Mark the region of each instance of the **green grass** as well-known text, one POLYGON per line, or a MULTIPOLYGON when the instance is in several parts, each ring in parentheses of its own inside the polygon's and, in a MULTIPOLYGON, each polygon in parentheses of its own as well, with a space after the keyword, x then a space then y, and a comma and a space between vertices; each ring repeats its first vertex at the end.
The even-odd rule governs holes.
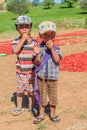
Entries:
MULTIPOLYGON (((50 20, 56 22, 56 23, 64 20, 65 18, 66 20, 73 19, 71 20, 78 19, 82 19, 87 17, 87 12, 85 12, 85 11, 81 9, 77 6, 73 8, 67 8, 65 7, 64 9, 61 4, 57 4, 50 9, 44 9, 44 7, 43 6, 33 7, 30 8, 30 12, 27 14, 26 15, 30 16, 33 22, 33 27, 34 29, 38 28, 38 24, 43 21, 48 20, 50 20), (61 6, 62 8, 60 8, 61 6)), ((19 16, 16 14, 11 13, 13 12, 3 12, 1 13, 0 11, 0 32, 11 31, 16 31, 14 24, 15 26, 15 19, 19 16)))

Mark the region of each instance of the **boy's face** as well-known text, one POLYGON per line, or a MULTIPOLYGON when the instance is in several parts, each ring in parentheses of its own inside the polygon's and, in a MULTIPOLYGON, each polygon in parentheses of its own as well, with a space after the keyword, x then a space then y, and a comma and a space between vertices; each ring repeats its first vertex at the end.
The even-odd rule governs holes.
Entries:
POLYGON ((26 33, 29 34, 31 30, 31 25, 29 24, 18 24, 17 27, 18 32, 22 35, 22 34, 26 33))
POLYGON ((52 31, 49 31, 44 33, 41 35, 41 39, 42 38, 44 42, 46 42, 50 40, 54 40, 56 33, 52 31))

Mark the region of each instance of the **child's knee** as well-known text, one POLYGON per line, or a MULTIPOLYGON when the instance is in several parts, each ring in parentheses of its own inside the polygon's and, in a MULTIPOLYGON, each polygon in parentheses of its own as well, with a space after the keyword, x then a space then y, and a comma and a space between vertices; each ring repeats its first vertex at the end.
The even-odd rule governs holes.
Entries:
POLYGON ((24 93, 17 93, 18 98, 19 97, 23 97, 24 93))
POLYGON ((28 92, 28 96, 33 97, 34 97, 34 93, 32 92, 28 92))

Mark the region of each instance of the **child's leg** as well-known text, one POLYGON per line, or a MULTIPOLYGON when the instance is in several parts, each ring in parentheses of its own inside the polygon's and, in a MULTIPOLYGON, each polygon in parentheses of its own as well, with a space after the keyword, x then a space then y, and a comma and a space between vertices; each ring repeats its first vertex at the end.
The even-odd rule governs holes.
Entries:
POLYGON ((58 102, 57 97, 57 81, 50 81, 49 84, 49 97, 50 111, 50 118, 52 122, 57 122, 61 119, 57 116, 56 115, 56 107, 58 102))
POLYGON ((50 106, 50 116, 53 117, 55 116, 56 107, 54 106, 50 106))
POLYGON ((17 94, 17 108, 22 109, 22 103, 23 97, 23 93, 19 94, 17 94))
POLYGON ((50 118, 52 122, 59 122, 60 120, 60 118, 54 114, 57 112, 55 112, 56 110, 56 106, 50 106, 50 118))
POLYGON ((16 72, 17 84, 17 107, 12 111, 12 115, 16 115, 14 116, 21 114, 23 112, 25 111, 22 109, 22 103, 24 90, 24 87, 25 75, 24 75, 17 73, 16 72))
POLYGON ((45 107, 48 103, 47 99, 48 87, 47 82, 45 80, 39 79, 38 80, 38 89, 41 100, 40 113, 40 115, 38 116, 44 117, 44 111, 45 107))
POLYGON ((48 91, 49 97, 50 111, 50 116, 55 116, 55 112, 57 103, 58 103, 57 94, 57 81, 50 81, 48 82, 49 86, 48 91))
POLYGON ((17 107, 10 113, 14 116, 16 116, 24 112, 24 109, 22 109, 22 104, 23 94, 18 94, 17 97, 17 107))
POLYGON ((22 74, 18 73, 16 73, 17 83, 17 108, 22 108, 22 102, 25 88, 26 84, 26 76, 22 74), (25 83, 25 84, 24 85, 24 83, 25 83))
POLYGON ((44 115, 44 111, 45 107, 43 106, 40 107, 40 112, 39 117, 42 117, 43 119, 44 115))
POLYGON ((28 93, 29 105, 29 109, 32 110, 34 105, 34 101, 33 98, 34 100, 33 93, 28 93))
POLYGON ((44 119, 44 107, 42 105, 40 108, 40 113, 38 117, 33 121, 34 124, 38 124, 42 122, 44 119))
POLYGON ((29 105, 29 111, 35 116, 37 116, 38 112, 37 111, 34 107, 34 97, 33 93, 28 93, 29 105))
POLYGON ((44 114, 45 106, 46 106, 48 102, 47 101, 47 85, 45 81, 46 80, 38 79, 38 89, 41 100, 41 104, 42 103, 40 107, 39 108, 39 116, 35 119, 33 123, 35 124, 42 123, 40 122, 44 120, 44 114))

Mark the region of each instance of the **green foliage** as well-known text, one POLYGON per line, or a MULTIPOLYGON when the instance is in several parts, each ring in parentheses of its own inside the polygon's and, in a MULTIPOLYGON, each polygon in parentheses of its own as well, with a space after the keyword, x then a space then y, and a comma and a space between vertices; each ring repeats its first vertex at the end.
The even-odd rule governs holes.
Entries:
POLYGON ((87 19, 86 17, 85 22, 84 28, 86 28, 87 30, 87 19))
POLYGON ((63 5, 64 4, 68 4, 66 5, 70 8, 72 8, 74 3, 78 1, 79 0, 62 0, 63 5))
POLYGON ((44 3, 43 3, 46 8, 48 9, 52 8, 50 7, 54 5, 54 0, 44 0, 44 3))
POLYGON ((40 1, 38 0, 33 0, 32 3, 33 6, 38 6, 40 3, 40 1))
MULTIPOLYGON (((36 6, 30 7, 30 9, 29 13, 25 14, 29 16, 30 16, 33 22, 33 26, 32 31, 34 30, 34 32, 37 32, 38 28, 38 24, 43 21, 48 20, 50 20, 57 23, 58 30, 60 28, 67 28, 65 27, 69 28, 73 26, 73 29, 76 26, 83 27, 79 25, 82 25, 84 26, 84 20, 87 16, 87 13, 85 12, 86 11, 78 7, 78 5, 75 6, 77 7, 71 8, 59 8, 63 5, 59 4, 55 4, 51 9, 43 9, 43 6, 36 6), (70 21, 78 21, 73 25, 73 24, 72 22, 71 26, 69 26, 70 24, 69 20, 70 21), (78 22, 79 20, 79 24, 78 22)), ((15 14, 11 12, 7 11, 8 12, 0 12, 0 32, 10 31, 11 32, 16 31, 15 26, 15 21, 18 16, 18 14, 15 14)))
MULTIPOLYGON (((80 6, 82 9, 87 11, 87 0, 80 0, 80 6)), ((87 16, 85 19, 85 23, 84 28, 86 28, 87 30, 87 16)))
POLYGON ((20 14, 18 15, 24 14, 29 12, 29 2, 26 0, 8 0, 6 4, 7 8, 8 11, 12 11, 13 13, 20 14))
POLYGON ((80 0, 80 5, 82 9, 87 10, 87 0, 80 0))
POLYGON ((47 125, 42 123, 38 126, 38 130, 45 130, 46 126, 47 125))

